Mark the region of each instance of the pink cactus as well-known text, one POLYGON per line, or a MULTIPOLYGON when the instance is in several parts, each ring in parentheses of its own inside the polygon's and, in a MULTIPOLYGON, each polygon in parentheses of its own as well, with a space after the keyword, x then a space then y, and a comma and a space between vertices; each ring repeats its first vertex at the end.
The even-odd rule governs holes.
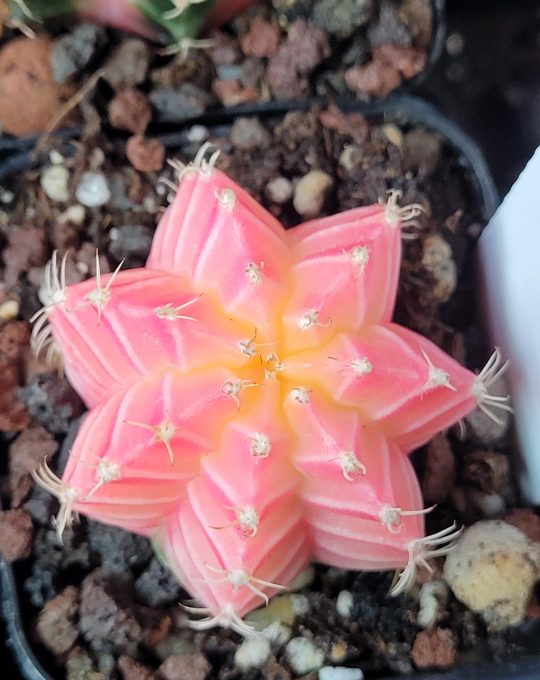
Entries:
POLYGON ((202 605, 192 610, 207 617, 192 624, 199 629, 221 624, 248 635, 250 631, 242 616, 288 585, 311 559, 348 569, 378 570, 404 568, 393 592, 400 592, 412 583, 417 566, 447 551, 456 533, 455 526, 433 536, 424 536, 424 510, 419 486, 407 454, 478 406, 497 420, 496 408, 509 409, 506 400, 489 394, 489 386, 504 369, 497 351, 479 377, 465 369, 426 339, 391 322, 400 266, 402 223, 416 215, 418 207, 398 208, 394 193, 386 206, 372 205, 308 223, 288 232, 244 191, 206 160, 203 149, 193 163, 180 169, 180 186, 157 231, 146 268, 99 276, 91 280, 67 288, 65 281, 65 258, 58 269, 55 256, 48 268, 33 336, 37 352, 47 346, 50 359, 60 351, 68 377, 91 410, 76 439, 61 480, 44 464, 35 478, 61 500, 57 526, 60 535, 76 512, 153 538, 182 584, 202 605))

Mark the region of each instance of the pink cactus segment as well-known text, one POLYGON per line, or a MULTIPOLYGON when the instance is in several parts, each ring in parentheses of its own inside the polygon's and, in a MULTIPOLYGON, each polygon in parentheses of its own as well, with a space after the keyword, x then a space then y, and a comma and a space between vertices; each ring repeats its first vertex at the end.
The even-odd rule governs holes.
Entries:
POLYGON ((338 328, 356 330, 366 323, 378 323, 390 321, 394 308, 401 253, 401 230, 386 219, 384 206, 370 206, 349 211, 343 214, 310 222, 286 233, 292 245, 292 255, 295 262, 292 269, 292 294, 285 310, 286 343, 288 351, 320 345, 338 328), (305 314, 316 311, 319 318, 311 325, 305 314), (325 284, 321 290, 322 280, 325 284))
POLYGON ((253 4, 254 0, 219 0, 217 2, 211 11, 206 28, 216 27, 220 26, 227 22, 245 10, 249 5, 253 4))
POLYGON ((246 635, 250 630, 240 617, 288 585, 311 557, 344 569, 405 569, 393 592, 398 593, 414 582, 415 567, 446 552, 457 534, 454 527, 424 538, 424 509, 417 479, 406 453, 462 417, 478 403, 493 418, 509 404, 488 390, 505 369, 498 350, 477 378, 426 339, 391 322, 400 260, 400 220, 416 217, 421 206, 399 209, 395 192, 386 207, 372 206, 310 223, 288 233, 250 197, 214 167, 216 155, 206 162, 203 149, 193 164, 180 169, 181 187, 158 228, 147 268, 116 273, 70 287, 65 286, 65 261, 51 260, 40 295, 44 307, 36 313, 33 341, 37 350, 47 347, 51 334, 64 356, 69 378, 93 409, 78 435, 62 481, 44 464, 34 478, 59 499, 58 534, 70 524, 72 510, 149 536, 161 546, 171 567, 210 617, 192 624, 199 630, 222 624, 246 635))
POLYGON ((158 228, 147 264, 150 268, 163 269, 188 277, 195 290, 204 290, 216 295, 225 312, 252 324, 265 336, 274 333, 278 320, 278 313, 283 299, 290 258, 281 225, 243 190, 220 171, 187 167, 175 198, 158 228))
MULTIPOLYGON (((285 588, 310 559, 311 547, 300 503, 293 495, 275 506, 262 520, 255 536, 244 537, 237 531, 216 529, 217 523, 226 519, 223 508, 219 505, 202 479, 198 479, 188 485, 188 494, 176 514, 170 516, 163 545, 169 565, 192 595, 201 602, 215 615, 231 606, 239 617, 265 603, 265 595, 269 598, 285 588), (257 593, 246 583, 236 583, 229 577, 235 572, 243 572, 251 584, 264 595, 257 593), (265 581, 272 585, 267 585, 259 581, 265 581)), ((273 465, 273 461, 268 460, 269 465, 273 465)))
POLYGON ((219 449, 204 458, 199 478, 189 484, 188 495, 178 515, 173 517, 167 528, 172 566, 192 593, 208 606, 214 616, 229 606, 240 616, 270 597, 287 584, 309 559, 310 546, 304 522, 302 505, 296 494, 298 482, 288 456, 291 445, 290 433, 279 407, 279 385, 275 382, 266 385, 250 408, 243 409, 241 414, 224 427, 219 449), (252 584, 260 593, 246 585, 236 587, 226 574, 239 571, 276 585, 271 586, 254 580, 252 584), (239 469, 242 476, 242 483, 238 484, 239 469))
MULTIPOLYGON (((234 323, 219 312, 210 296, 193 292, 180 277, 147 269, 135 269, 117 274, 109 290, 109 298, 100 311, 87 298, 96 288, 96 281, 90 280, 68 288, 66 302, 55 307, 48 315, 54 338, 61 346, 69 379, 89 406, 95 405, 116 386, 124 386, 144 376, 171 366, 184 372, 212 364, 242 366, 248 358, 239 351, 239 343, 254 331, 252 326, 234 323)), ((111 274, 101 277, 102 290, 111 280, 111 274)))
POLYGON ((175 372, 169 372, 137 382, 125 391, 117 391, 108 401, 92 410, 80 430, 64 472, 63 482, 76 491, 74 510, 104 522, 145 534, 155 531, 163 522, 163 517, 174 511, 186 490, 186 484, 198 474, 202 455, 216 447, 223 426, 236 412, 235 404, 221 392, 221 383, 234 377, 230 371, 214 369, 208 372, 184 377, 175 372))
POLYGON ((286 360, 284 374, 289 379, 312 385, 319 385, 337 401, 355 407, 366 422, 377 422, 385 434, 395 440, 406 451, 421 445, 436 433, 454 423, 468 413, 476 405, 472 393, 475 375, 463 367, 428 340, 395 324, 366 327, 355 335, 346 333, 335 336, 322 350, 299 352, 286 360))
POLYGON ((111 2, 110 0, 77 0, 77 4, 86 17, 94 21, 120 29, 144 36, 150 39, 157 39, 157 33, 144 18, 143 16, 130 0, 115 0, 111 2))
POLYGON ((274 506, 293 494, 298 484, 298 479, 291 464, 290 453, 292 445, 290 433, 279 406, 280 396, 280 387, 276 380, 263 385, 250 408, 243 409, 239 416, 225 426, 223 430, 218 454, 207 456, 201 465, 201 474, 217 503, 225 507, 236 507, 253 506, 261 518, 267 507, 274 506), (238 485, 238 469, 242 469, 242 483, 238 485))
POLYGON ((385 421, 384 428, 387 433, 405 452, 409 452, 424 444, 438 432, 443 431, 460 420, 477 407, 477 399, 474 395, 474 388, 477 379, 477 375, 466 369, 426 338, 397 324, 391 324, 392 331, 405 342, 417 347, 428 365, 429 374, 429 406, 427 406, 425 392, 418 394, 408 407, 398 411, 385 421), (444 385, 446 374, 449 378, 449 383, 454 390, 444 385), (435 385, 438 381, 440 386, 435 385))
MULTIPOLYGON (((396 454, 395 449, 379 430, 366 427, 355 411, 330 405, 322 394, 313 393, 308 404, 291 403, 288 409, 289 422, 297 435, 297 444, 292 453, 293 462, 303 475, 300 496, 310 510, 334 511, 357 519, 374 521, 383 524, 389 533, 400 533, 409 540, 418 536, 411 536, 403 525, 401 512, 415 512, 424 510, 418 495, 403 494, 401 489, 395 489, 397 479, 392 468, 396 454)), ((404 473, 407 478, 415 473, 406 466, 404 473)), ((422 529, 422 524, 417 522, 408 528, 422 529)), ((410 480, 404 478, 406 488, 410 480)))
MULTIPOLYGON (((422 514, 402 516, 398 525, 393 531, 378 518, 368 518, 329 508, 321 504, 310 503, 306 508, 306 519, 310 528, 310 534, 314 542, 314 556, 324 563, 348 569, 365 570, 393 569, 406 565, 409 559, 408 546, 424 536, 424 519, 422 514)), ((399 451, 398 447, 389 442, 381 452, 387 459, 395 507, 403 509, 423 509, 422 497, 415 473, 409 460, 399 451)))

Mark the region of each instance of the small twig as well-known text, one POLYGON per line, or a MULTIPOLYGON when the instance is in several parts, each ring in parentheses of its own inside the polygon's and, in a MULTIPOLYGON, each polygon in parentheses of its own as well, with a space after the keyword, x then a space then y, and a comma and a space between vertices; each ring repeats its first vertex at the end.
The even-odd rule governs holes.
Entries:
POLYGON ((71 111, 76 108, 95 87, 100 78, 104 75, 106 69, 99 69, 89 78, 79 90, 72 95, 69 99, 60 109, 56 115, 48 125, 39 140, 35 148, 34 154, 39 154, 43 149, 50 136, 71 111))

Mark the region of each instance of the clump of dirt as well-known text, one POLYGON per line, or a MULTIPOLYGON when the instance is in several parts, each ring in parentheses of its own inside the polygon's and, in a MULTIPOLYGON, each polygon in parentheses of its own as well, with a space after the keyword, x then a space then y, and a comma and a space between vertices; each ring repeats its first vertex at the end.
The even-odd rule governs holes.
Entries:
POLYGON ((73 91, 71 86, 58 83, 54 80, 51 63, 52 41, 45 38, 36 38, 20 37, 6 43, 0 50, 0 127, 4 132, 18 136, 28 135, 45 131, 59 113, 73 91))

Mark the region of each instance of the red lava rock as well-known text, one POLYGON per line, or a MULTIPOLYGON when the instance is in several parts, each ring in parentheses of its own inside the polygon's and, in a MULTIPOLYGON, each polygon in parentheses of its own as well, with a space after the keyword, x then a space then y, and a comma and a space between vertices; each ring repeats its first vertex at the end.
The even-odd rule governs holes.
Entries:
POLYGON ((246 151, 257 149, 264 149, 269 147, 272 141, 272 137, 266 128, 261 124, 257 118, 249 117, 237 117, 231 129, 230 138, 232 145, 236 148, 246 151))
POLYGON ((454 485, 456 477, 456 468, 454 455, 450 443, 444 435, 440 434, 434 437, 427 446, 425 464, 421 485, 423 494, 425 499, 431 502, 441 503, 447 500, 454 485))
POLYGON ((246 56, 265 57, 270 58, 275 54, 279 46, 280 38, 280 30, 276 25, 259 17, 255 17, 251 23, 248 31, 242 38, 240 42, 242 50, 246 56))
POLYGON ((9 41, 0 51, 0 126, 4 131, 17 136, 23 136, 43 132, 53 120, 73 90, 70 86, 61 85, 54 81, 50 60, 50 56, 53 43, 47 39, 22 37, 9 41))
POLYGON ((25 406, 16 395, 20 385, 20 370, 13 362, 4 357, 0 357, 0 431, 18 431, 23 429, 28 424, 29 418, 25 406))
POLYGON ((31 227, 14 227, 10 232, 8 238, 8 245, 3 252, 3 259, 5 266, 5 281, 10 285, 14 285, 17 281, 20 274, 27 271, 32 267, 37 267, 43 265, 47 262, 48 255, 48 251, 45 244, 45 236, 43 230, 31 227))
MULTIPOLYGON (((167 635, 170 631, 172 626, 172 618, 168 615, 164 615, 152 624, 146 626, 143 639, 145 646, 152 648, 156 647, 167 635)), ((146 620, 144 624, 149 624, 146 620)))
POLYGON ((348 87, 353 91, 382 97, 387 95, 396 88, 400 84, 402 79, 398 70, 383 62, 376 61, 372 61, 363 66, 355 66, 348 69, 345 73, 345 81, 348 87))
POLYGON ((476 450, 466 456, 463 462, 463 480, 472 487, 488 494, 495 494, 499 493, 505 489, 509 482, 510 469, 508 457, 502 454, 483 450, 476 450))
POLYGON ((19 559, 28 557, 30 555, 32 542, 32 521, 30 516, 25 512, 19 509, 0 512, 0 555, 9 562, 19 559))
POLYGON ((18 397, 17 392, 21 383, 24 361, 26 357, 29 339, 28 325, 24 322, 11 321, 0 327, 0 431, 17 431, 23 429, 28 424, 28 417, 25 406, 18 397))
POLYGON ((514 526, 521 530, 528 538, 536 542, 540 543, 540 516, 532 510, 524 508, 515 508, 503 518, 505 522, 514 526))
POLYGON ((329 129, 334 130, 341 134, 350 135, 357 143, 361 144, 366 140, 368 133, 368 125, 367 121, 363 115, 359 113, 346 114, 335 105, 331 104, 326 111, 322 111, 319 115, 319 120, 323 126, 329 129))
POLYGON ((205 680, 211 669, 209 662, 203 654, 199 653, 193 653, 195 654, 176 655, 171 656, 162 663, 158 670, 160 676, 167 680, 205 680))
POLYGON ((22 321, 11 321, 0 327, 0 354, 10 360, 17 361, 25 355, 27 347, 29 343, 30 333, 27 322, 22 321))
POLYGON ((281 98, 291 98, 301 96, 306 89, 308 84, 307 78, 311 73, 330 53, 330 49, 327 34, 317 27, 303 20, 298 20, 290 25, 287 39, 282 44, 276 53, 270 60, 268 68, 268 78, 270 86, 275 96, 281 98))
POLYGON ((136 88, 124 88, 118 92, 110 102, 108 108, 108 118, 112 126, 118 128, 128 130, 135 135, 143 135, 152 117, 152 111, 150 103, 146 95, 136 88))
POLYGON ((37 468, 45 456, 50 460, 58 448, 58 444, 52 435, 40 425, 32 425, 16 438, 9 448, 9 482, 11 497, 11 506, 15 508, 19 507, 32 487, 33 482, 29 473, 37 468))
POLYGON ((419 669, 436 668, 447 668, 453 665, 456 657, 456 642, 452 631, 448 629, 438 628, 434 630, 425 630, 418 633, 415 639, 411 653, 413 661, 419 669))
POLYGON ((249 87, 245 87, 239 82, 235 80, 225 80, 215 79, 212 84, 212 91, 222 104, 226 106, 234 106, 245 103, 257 101, 258 97, 257 91, 249 87))
POLYGON ((242 55, 237 41, 232 39, 229 35, 221 31, 213 31, 211 34, 211 39, 215 45, 209 50, 209 55, 213 63, 217 66, 226 66, 238 63, 241 59, 242 55))
POLYGON ((406 79, 411 78, 424 69, 426 62, 426 55, 424 51, 416 50, 414 47, 390 45, 382 45, 373 49, 374 61, 384 63, 394 68, 406 79))
POLYGON ((146 138, 141 135, 136 135, 129 138, 126 145, 126 156, 135 169, 141 172, 157 172, 162 169, 165 158, 165 149, 163 145, 159 140, 146 138))
POLYGON ((78 590, 73 586, 69 586, 61 593, 48 602, 39 614, 35 628, 38 639, 55 655, 60 655, 69 651, 76 642, 78 635, 76 620, 78 612, 78 590))
POLYGON ((118 660, 117 665, 122 675, 122 680, 154 680, 155 674, 148 668, 142 664, 135 661, 130 656, 123 655, 118 660))

